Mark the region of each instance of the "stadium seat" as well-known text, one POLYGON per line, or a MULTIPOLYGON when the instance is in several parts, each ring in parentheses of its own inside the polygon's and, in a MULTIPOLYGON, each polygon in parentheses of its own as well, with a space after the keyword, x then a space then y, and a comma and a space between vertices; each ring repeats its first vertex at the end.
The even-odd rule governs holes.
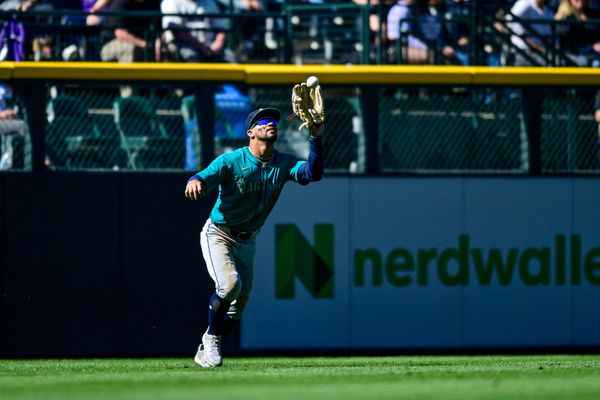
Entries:
POLYGON ((59 95, 49 100, 47 104, 47 116, 48 122, 46 132, 48 151, 52 156, 53 163, 71 168, 111 168, 118 164, 118 138, 114 136, 107 136, 102 134, 97 125, 92 119, 88 112, 88 108, 83 99, 69 95, 59 95))
POLYGON ((181 168, 183 161, 183 138, 170 137, 167 131, 157 117, 155 110, 147 99, 137 96, 116 99, 113 104, 114 112, 114 121, 119 133, 121 147, 125 152, 127 159, 127 166, 132 169, 147 168, 181 168))

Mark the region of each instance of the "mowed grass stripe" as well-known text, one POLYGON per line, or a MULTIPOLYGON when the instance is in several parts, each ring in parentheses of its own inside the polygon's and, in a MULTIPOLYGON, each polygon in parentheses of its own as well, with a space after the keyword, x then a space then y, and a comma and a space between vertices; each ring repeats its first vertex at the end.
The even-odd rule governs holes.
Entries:
POLYGON ((413 356, 389 357, 234 358, 226 358, 224 368, 206 370, 198 367, 189 359, 115 359, 39 360, 0 360, 0 399, 204 399, 276 399, 402 399, 407 398, 440 399, 598 399, 600 394, 600 355, 552 355, 547 356, 413 356))

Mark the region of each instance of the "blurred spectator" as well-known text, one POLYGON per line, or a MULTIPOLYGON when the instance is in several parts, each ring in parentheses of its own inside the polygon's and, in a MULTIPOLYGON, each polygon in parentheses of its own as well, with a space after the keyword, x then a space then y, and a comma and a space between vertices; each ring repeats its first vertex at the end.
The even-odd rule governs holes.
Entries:
POLYGON ((103 11, 109 11, 110 7, 111 0, 82 0, 82 10, 91 14, 86 17, 86 25, 91 26, 100 25, 105 18, 94 14, 103 11))
POLYGON ((370 11, 369 20, 369 27, 372 46, 371 47, 371 61, 376 63, 376 50, 379 46, 383 46, 383 48, 387 48, 387 16, 391 8, 395 5, 396 1, 394 0, 352 0, 353 3, 360 5, 369 5, 373 6, 370 11), (378 33, 381 28, 381 39, 382 43, 379 43, 378 33), (379 17, 380 11, 383 21, 380 21, 379 17))
MULTIPOLYGON (((92 33, 87 35, 76 35, 70 39, 70 43, 61 51, 61 56, 64 61, 77 61, 81 60, 92 61, 98 61, 99 49, 98 37, 92 33)), ((100 26, 104 17, 94 14, 96 12, 109 10, 109 5, 111 0, 81 0, 79 9, 89 15, 67 15, 63 20, 63 24, 74 26, 100 26)), ((87 32, 93 32, 91 29, 87 32)))
POLYGON ((600 65, 600 32, 598 24, 586 22, 591 19, 600 19, 600 11, 591 8, 591 0, 562 0, 554 19, 560 21, 568 21, 572 23, 559 25, 562 34, 560 40, 560 46, 562 50, 566 52, 567 56, 579 66, 594 66, 596 67, 600 65))
MULTIPOLYGON (((273 30, 275 26, 279 29, 283 31, 283 18, 275 19, 271 17, 267 18, 255 18, 249 17, 232 19, 229 25, 235 23, 235 28, 231 35, 238 36, 242 39, 233 41, 238 43, 238 48, 233 49, 232 54, 229 54, 229 49, 226 49, 226 58, 228 62, 235 62, 238 60, 246 61, 256 57, 260 57, 270 50, 274 50, 278 45, 273 36, 273 30)), ((231 13, 244 15, 262 13, 267 10, 270 11, 281 12, 283 0, 215 0, 220 10, 231 13)), ((293 1, 290 0, 284 0, 289 4, 293 1)))
MULTIPOLYGON (((447 21, 447 8, 444 0, 428 0, 425 12, 421 17, 419 21, 419 30, 421 35, 429 46, 435 56, 434 63, 444 63, 455 64, 459 63, 458 53, 462 54, 460 63, 467 64, 467 56, 465 52, 457 51, 458 46, 459 37, 451 35, 448 29, 449 24, 447 21)), ((463 40, 467 38, 462 38, 461 43, 465 46, 468 42, 463 40)))
MULTIPOLYGON (((101 61, 117 61, 123 63, 127 63, 143 61, 150 61, 154 58, 153 41, 158 38, 151 37, 147 37, 147 33, 152 30, 156 31, 157 26, 153 26, 155 20, 148 17, 118 16, 108 16, 102 25, 106 28, 102 31, 101 40, 103 44, 101 51, 101 61)), ((110 11, 157 11, 160 9, 159 0, 112 0, 110 7, 110 11)))
POLYGON ((108 11, 111 0, 80 0, 80 3, 76 9, 91 14, 86 16, 74 15, 68 16, 67 19, 66 24, 73 25, 86 25, 91 26, 100 25, 104 18, 94 14, 95 13, 103 11, 108 11))
MULTIPOLYGON (((461 65, 470 65, 469 50, 471 30, 470 22, 470 9, 469 0, 445 0, 446 11, 445 18, 447 22, 445 24, 448 37, 453 38, 455 55, 461 65)), ((491 53, 491 49, 483 49, 487 53, 491 53)), ((498 63, 492 62, 487 63, 495 65, 498 63)), ((485 3, 480 6, 484 7, 485 3)))
POLYGON ((26 11, 32 8, 37 2, 37 0, 5 0, 0 3, 0 10, 13 10, 26 11))
POLYGON ((21 61, 25 59, 25 31, 23 25, 14 18, 3 23, 0 29, 0 61, 21 61))
MULTIPOLYGON (((44 2, 38 2, 38 0, 5 0, 0 3, 0 10, 7 11, 14 10, 23 11, 42 11, 53 10, 54 6, 50 3, 44 2)), ((52 59, 52 49, 53 41, 50 35, 45 34, 37 36, 32 39, 32 48, 34 55, 34 60, 39 61, 43 59, 52 59)), ((23 13, 18 17, 23 18, 23 13)))
MULTIPOLYGON (((401 46, 407 57, 402 57, 410 64, 468 64, 468 35, 458 35, 464 32, 466 27, 462 26, 460 31, 450 12, 451 8, 455 13, 458 8, 457 4, 451 4, 455 7, 449 8, 443 0, 401 0, 388 12, 388 38, 390 42, 402 40, 401 46)), ((394 47, 398 48, 397 42, 394 47)))
POLYGON ((164 37, 166 45, 167 59, 174 61, 197 62, 205 62, 209 61, 220 62, 224 60, 224 52, 227 40, 226 32, 227 22, 224 18, 204 17, 203 14, 218 14, 220 10, 214 0, 161 0, 161 13, 166 14, 189 14, 189 17, 167 15, 162 18, 162 26, 165 30, 164 37))
POLYGON ((416 18, 419 14, 417 8, 416 0, 398 0, 396 4, 392 6, 387 16, 387 38, 389 42, 389 56, 391 63, 397 63, 398 60, 404 61, 409 64, 425 64, 428 59, 428 50, 427 46, 422 40, 417 37, 417 33, 415 28, 416 22, 416 18))
POLYGON ((18 107, 9 107, 8 103, 12 100, 11 90, 6 86, 0 83, 0 170, 4 170, 12 168, 13 164, 14 149, 13 144, 15 134, 24 138, 25 132, 25 122, 21 119, 17 119, 18 111, 18 107))
MULTIPOLYGON (((249 12, 259 12, 263 11, 263 3, 259 0, 232 0, 234 1, 226 0, 217 0, 220 7, 228 12, 238 13, 249 12)), ((268 2, 275 2, 281 4, 281 1, 275 0, 268 0, 268 2)))
POLYGON ((546 44, 551 38, 551 22, 530 23, 536 20, 551 20, 555 16, 547 6, 549 0, 517 0, 511 10, 513 15, 527 23, 527 26, 523 26, 520 22, 513 22, 509 25, 514 34, 511 37, 511 42, 520 50, 516 55, 514 64, 518 66, 539 65, 548 65, 545 58, 546 50, 546 44))
MULTIPOLYGON (((3 22, 0 26, 0 61, 21 61, 26 58, 25 49, 25 44, 26 38, 24 26, 14 16, 10 20, 3 22)), ((0 3, 0 10, 5 11, 15 10, 22 11, 26 11, 35 5, 35 0, 19 1, 8 0, 0 3)))
MULTIPOLYGON (((76 42, 75 35, 66 35, 62 34, 56 35, 52 34, 47 36, 45 40, 52 49, 50 55, 50 59, 62 59, 67 61, 80 59, 80 54, 76 42)), ((39 0, 37 4, 31 9, 34 11, 66 10, 71 11, 82 11, 82 0, 39 0)), ((51 24, 70 25, 84 25, 85 17, 78 15, 67 14, 48 17, 47 23, 51 24)))

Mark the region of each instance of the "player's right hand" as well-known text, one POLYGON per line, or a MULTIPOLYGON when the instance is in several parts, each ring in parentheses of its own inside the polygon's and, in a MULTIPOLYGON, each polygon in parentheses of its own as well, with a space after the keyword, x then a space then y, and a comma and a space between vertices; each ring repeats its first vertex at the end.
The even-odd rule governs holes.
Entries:
POLYGON ((205 187, 204 182, 195 179, 188 182, 186 186, 185 195, 188 199, 193 200, 198 200, 206 196, 205 187))

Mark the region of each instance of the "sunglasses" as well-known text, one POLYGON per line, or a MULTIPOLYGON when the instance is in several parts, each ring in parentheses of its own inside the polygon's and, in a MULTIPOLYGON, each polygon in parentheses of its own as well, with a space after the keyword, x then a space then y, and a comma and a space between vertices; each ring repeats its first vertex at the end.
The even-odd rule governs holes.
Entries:
POLYGON ((262 119, 254 123, 250 128, 251 130, 254 126, 259 125, 266 125, 270 123, 271 123, 275 126, 277 126, 277 121, 273 119, 268 118, 266 119, 262 119))

